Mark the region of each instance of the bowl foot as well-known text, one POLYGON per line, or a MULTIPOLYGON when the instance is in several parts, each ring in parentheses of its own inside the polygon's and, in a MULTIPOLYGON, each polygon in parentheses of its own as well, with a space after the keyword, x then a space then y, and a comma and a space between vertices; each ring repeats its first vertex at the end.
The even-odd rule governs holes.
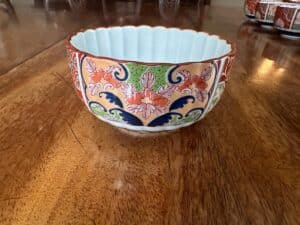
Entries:
POLYGON ((300 36, 299 35, 295 35, 287 34, 281 33, 283 34, 280 34, 281 37, 286 39, 293 40, 300 40, 300 36))
POLYGON ((247 20, 253 23, 256 23, 257 22, 255 18, 253 17, 247 17, 247 20))
POLYGON ((140 131, 136 131, 130 130, 123 128, 117 128, 120 132, 130 136, 137 137, 152 137, 166 135, 170 134, 175 132, 177 130, 164 131, 154 132, 140 131))
POLYGON ((256 23, 256 20, 254 16, 252 16, 246 15, 247 20, 253 23, 256 23))
POLYGON ((268 24, 261 24, 261 27, 268 30, 272 30, 273 28, 273 26, 268 24))

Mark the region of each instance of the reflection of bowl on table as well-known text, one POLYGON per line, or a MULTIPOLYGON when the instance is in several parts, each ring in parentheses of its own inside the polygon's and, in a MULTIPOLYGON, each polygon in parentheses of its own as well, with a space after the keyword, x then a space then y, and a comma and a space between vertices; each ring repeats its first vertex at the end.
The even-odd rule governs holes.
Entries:
POLYGON ((281 35, 282 36, 286 38, 293 39, 300 39, 300 4, 292 3, 285 3, 287 4, 282 4, 277 8, 274 20, 274 28, 280 31, 281 35))
MULTIPOLYGON (((288 68, 288 66, 291 62, 294 57, 300 49, 299 46, 282 42, 282 40, 275 40, 271 41, 266 38, 265 38, 264 42, 265 42, 261 56, 262 57, 270 60, 274 62, 275 65, 284 68, 288 68)), ((264 41, 262 40, 258 40, 262 42, 264 41)))
POLYGON ((106 23, 119 25, 122 24, 136 24, 139 18, 142 5, 143 1, 141 0, 121 1, 116 1, 102 0, 102 13, 106 22, 106 23))
POLYGON ((279 5, 282 4, 282 1, 274 1, 266 0, 263 0, 259 1, 256 7, 255 16, 256 21, 258 21, 261 25, 264 28, 268 29, 272 29, 272 27, 275 15, 276 10, 279 5))
POLYGON ((159 11, 162 18, 168 20, 174 20, 176 18, 178 10, 179 10, 180 4, 180 0, 159 0, 159 11))
POLYGON ((75 87, 77 92, 91 112, 100 119, 116 127, 137 131, 157 132, 168 130, 173 130, 193 124, 204 117, 217 103, 225 87, 226 74, 231 66, 235 51, 235 47, 230 43, 216 36, 190 30, 182 30, 175 28, 141 26, 137 27, 131 26, 120 27, 102 28, 77 33, 69 39, 67 46, 71 62, 71 71, 75 87))
POLYGON ((247 21, 243 23, 242 23, 239 28, 237 33, 237 37, 240 39, 249 38, 254 35, 256 35, 258 34, 254 31, 257 30, 257 26, 251 22, 247 21))

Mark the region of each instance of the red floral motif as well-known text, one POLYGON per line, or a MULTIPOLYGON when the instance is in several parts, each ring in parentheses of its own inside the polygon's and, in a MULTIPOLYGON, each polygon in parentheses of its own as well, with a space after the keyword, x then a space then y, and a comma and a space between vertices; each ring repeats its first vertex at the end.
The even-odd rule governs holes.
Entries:
POLYGON ((254 14, 255 12, 258 1, 259 0, 246 0, 246 4, 248 9, 251 14, 254 14))
POLYGON ((164 97, 154 93, 154 92, 148 89, 145 89, 144 92, 136 92, 131 98, 127 99, 127 102, 130 104, 137 104, 139 105, 144 103, 148 104, 148 103, 153 105, 155 106, 159 106, 163 107, 164 106, 168 103, 168 99, 164 97))
POLYGON ((267 4, 262 3, 258 3, 256 11, 256 16, 259 20, 260 19, 264 20, 266 15, 267 5, 267 4))
POLYGON ((276 26, 289 29, 294 12, 297 9, 291 8, 286 8, 278 7, 276 11, 275 18, 275 24, 276 26))
POLYGON ((175 88, 171 86, 164 88, 159 89, 157 93, 153 90, 153 86, 155 81, 154 76, 151 72, 147 71, 141 76, 140 82, 142 87, 143 87, 141 91, 136 91, 134 87, 130 84, 125 83, 122 86, 123 93, 125 94, 128 108, 128 110, 134 113, 141 113, 144 119, 149 118, 151 114, 160 114, 164 112, 169 102, 168 98, 175 88))
POLYGON ((205 79, 200 76, 194 76, 193 78, 193 82, 197 88, 202 90, 206 89, 208 85, 207 84, 205 79))
POLYGON ((205 68, 200 75, 190 75, 192 74, 188 71, 184 70, 178 72, 178 76, 179 75, 184 78, 183 79, 183 83, 182 84, 178 86, 178 90, 183 92, 187 94, 194 94, 199 101, 203 102, 207 96, 207 90, 206 90, 208 86, 207 82, 211 76, 212 72, 212 66, 208 66, 210 67, 205 68))
POLYGON ((92 82, 97 83, 101 82, 101 80, 106 81, 106 82, 111 84, 114 87, 120 87, 120 82, 113 77, 113 75, 114 69, 118 70, 118 68, 116 67, 111 67, 106 70, 101 69, 97 71, 96 72, 91 74, 90 79, 91 77, 92 82))
POLYGON ((121 86, 121 84, 113 75, 114 72, 121 72, 121 68, 114 66, 110 66, 106 69, 97 69, 96 65, 94 61, 90 59, 86 59, 86 68, 89 74, 90 80, 89 86, 92 95, 96 95, 99 91, 100 88, 106 89, 110 87, 111 88, 117 88, 121 86), (104 84, 102 88, 102 83, 104 84))
POLYGON ((182 77, 183 79, 183 83, 178 86, 178 90, 181 91, 182 91, 187 88, 191 86, 193 84, 192 80, 192 76, 189 71, 185 70, 182 70, 178 72, 178 75, 182 77))

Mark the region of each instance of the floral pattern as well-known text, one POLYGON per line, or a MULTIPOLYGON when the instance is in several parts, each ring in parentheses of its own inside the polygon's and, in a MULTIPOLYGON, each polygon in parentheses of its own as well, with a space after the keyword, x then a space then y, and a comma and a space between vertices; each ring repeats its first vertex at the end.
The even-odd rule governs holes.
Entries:
POLYGON ((293 29, 295 29, 295 26, 297 22, 297 16, 295 16, 295 13, 297 13, 297 8, 279 7, 281 6, 279 6, 276 11, 274 22, 276 28, 293 29))
POLYGON ((212 68, 213 67, 209 66, 202 71, 201 74, 197 75, 191 75, 190 72, 186 71, 180 71, 184 78, 184 82, 183 84, 179 86, 179 90, 186 94, 193 95, 200 101, 203 102, 207 96, 208 95, 207 88, 208 87, 207 82, 210 78, 212 73, 212 68))
POLYGON ((161 89, 156 93, 153 89, 154 82, 155 80, 154 76, 151 72, 147 71, 141 76, 140 84, 141 82, 142 90, 140 91, 136 91, 134 86, 130 84, 126 84, 126 83, 122 86, 122 90, 125 96, 129 111, 135 113, 142 113, 143 118, 147 119, 153 113, 157 115, 164 112, 169 102, 168 97, 170 96, 172 88, 168 87, 167 90, 161 89))
POLYGON ((268 9, 267 4, 269 3, 258 3, 257 8, 255 14, 255 16, 256 18, 261 20, 265 20, 267 13, 267 7, 268 9))
POLYGON ((254 16, 256 8, 258 1, 259 0, 246 0, 245 7, 246 15, 250 16, 254 16))
POLYGON ((121 69, 115 66, 109 66, 108 68, 104 69, 97 69, 96 65, 94 61, 90 59, 86 59, 86 70, 88 71, 89 75, 89 88, 92 96, 98 94, 101 89, 105 90, 111 88, 117 88, 121 86, 120 82, 113 76, 114 71, 115 72, 119 72, 121 69))
POLYGON ((260 20, 260 22, 271 24, 274 22, 275 13, 276 13, 278 5, 276 4, 278 3, 266 2, 259 2, 257 5, 255 15, 256 19, 260 20))
MULTIPOLYGON (((221 60, 213 62, 205 63, 195 63, 177 66, 161 66, 153 65, 141 66, 137 63, 119 63, 114 61, 103 59, 97 59, 83 55, 79 56, 80 65, 77 65, 76 57, 69 57, 72 76, 75 89, 81 90, 79 80, 79 76, 82 81, 84 89, 81 93, 84 96, 85 102, 91 111, 99 118, 109 122, 139 126, 155 127, 160 126, 180 126, 186 124, 194 123, 201 118, 217 103, 215 94, 221 95, 219 91, 215 91, 214 96, 210 96, 218 86, 217 76, 221 60), (81 71, 80 75, 77 71, 81 71)), ((230 68, 232 60, 230 56, 228 56, 224 66, 223 70, 220 74, 220 82, 230 68)))
POLYGON ((156 93, 153 88, 155 81, 155 77, 153 73, 147 71, 141 76, 140 83, 142 87, 142 91, 137 91, 133 85, 125 83, 122 84, 122 89, 123 93, 126 97, 127 106, 129 111, 133 113, 138 113, 142 114, 143 118, 147 119, 152 114, 158 115, 162 113, 166 110, 166 106, 170 103, 168 99, 176 89, 177 90, 185 94, 190 95, 194 95, 199 101, 203 102, 207 97, 208 93, 206 89, 208 85, 207 85, 206 81, 211 77, 212 71, 212 67, 208 66, 200 75, 192 75, 189 71, 185 70, 179 71, 178 74, 184 78, 182 84, 177 84, 173 85, 169 84, 161 87, 156 93))

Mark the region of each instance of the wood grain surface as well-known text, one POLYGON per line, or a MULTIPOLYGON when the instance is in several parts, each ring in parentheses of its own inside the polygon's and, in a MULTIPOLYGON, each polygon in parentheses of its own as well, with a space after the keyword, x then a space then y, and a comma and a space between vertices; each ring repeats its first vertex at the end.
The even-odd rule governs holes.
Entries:
MULTIPOLYGON (((230 79, 220 103, 205 119, 192 126, 166 135, 151 137, 135 137, 127 135, 99 120, 90 114, 76 95, 72 87, 63 40, 22 63, 0 77, 0 225, 58 225, 62 224, 79 225, 184 225, 300 225, 300 219, 300 61, 300 42, 284 40, 272 32, 267 32, 254 25, 243 23, 242 9, 213 6, 202 11, 204 15, 199 24, 185 16, 187 11, 194 9, 192 4, 179 9, 179 13, 183 13, 175 24, 181 27, 200 29, 219 34, 238 43, 238 56, 230 74, 230 79)), ((146 11, 154 5, 146 1, 139 23, 158 24, 170 23, 159 19, 157 14, 146 11)))

